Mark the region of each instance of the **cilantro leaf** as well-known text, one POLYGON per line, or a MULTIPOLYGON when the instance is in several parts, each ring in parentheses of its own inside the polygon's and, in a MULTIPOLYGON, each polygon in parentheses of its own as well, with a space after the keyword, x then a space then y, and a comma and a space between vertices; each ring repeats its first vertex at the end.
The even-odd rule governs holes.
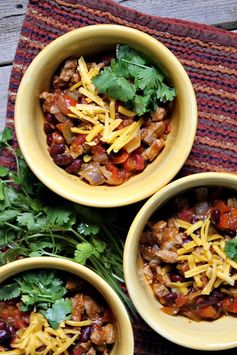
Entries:
POLYGON ((135 79, 135 83, 136 87, 142 90, 148 89, 152 89, 156 87, 158 82, 158 78, 157 77, 155 68, 151 67, 149 68, 140 68, 137 74, 135 79))
POLYGON ((17 210, 12 209, 8 209, 6 210, 1 212, 0 217, 0 223, 6 222, 12 220, 17 217, 18 213, 17 210))
POLYGON ((100 74, 96 76, 92 79, 93 83, 98 90, 102 93, 106 94, 111 97, 125 102, 126 101, 131 100, 135 95, 135 89, 134 85, 129 82, 128 80, 121 76, 117 76, 114 72, 113 74, 111 67, 106 67, 108 68, 103 69, 100 74))
POLYGON ((26 226, 28 230, 33 231, 35 230, 37 226, 35 225, 34 214, 31 212, 24 212, 17 216, 17 222, 18 222, 20 226, 26 226))
POLYGON ((132 110, 134 110, 139 116, 147 112, 147 109, 151 100, 151 99, 150 95, 143 96, 141 95, 136 95, 132 103, 132 110))
POLYGON ((230 240, 229 240, 225 243, 225 247, 224 250, 228 257, 236 262, 237 262, 237 234, 236 237, 230 240))
POLYGON ((83 242, 85 243, 81 243, 77 244, 76 249, 74 255, 74 260, 79 263, 83 265, 85 265, 88 258, 89 258, 93 255, 94 251, 94 248, 92 244, 88 242, 83 242))
POLYGON ((77 231, 81 234, 86 236, 91 235, 95 235, 99 233, 100 228, 99 226, 94 224, 80 223, 77 229, 77 231))
POLYGON ((0 134, 0 143, 6 144, 7 143, 11 140, 12 140, 13 136, 12 130, 10 128, 6 127, 5 127, 3 131, 0 134))
POLYGON ((47 216, 47 221, 48 225, 53 226, 55 225, 60 226, 67 226, 68 223, 71 222, 70 224, 74 224, 75 220, 74 217, 73 212, 70 208, 66 208, 62 206, 63 207, 47 207, 43 210, 46 212, 47 216))
POLYGON ((0 301, 6 301, 15 298, 19 296, 21 292, 19 287, 17 283, 12 283, 14 284, 10 284, 2 286, 1 285, 0 292, 0 301))
POLYGON ((52 307, 47 309, 47 311, 41 311, 41 312, 45 317, 46 318, 53 329, 57 329, 62 320, 70 319, 71 314, 72 310, 72 304, 71 300, 67 299, 63 299, 61 300, 57 300, 52 306, 52 307))
POLYGON ((142 65, 145 65, 147 62, 144 56, 140 55, 140 53, 127 45, 118 45, 116 48, 116 58, 119 60, 126 60, 131 61, 134 63, 142 65))
POLYGON ((9 169, 2 166, 0 166, 0 177, 4 177, 8 175, 9 173, 9 169))
POLYGON ((174 98, 176 94, 174 89, 173 88, 169 88, 166 84, 162 83, 161 83, 157 90, 157 98, 160 102, 164 102, 164 103, 168 101, 172 101, 174 98))
POLYGON ((117 61, 113 59, 111 62, 111 68, 113 73, 117 75, 115 76, 123 76, 125 78, 129 78, 131 74, 129 69, 127 63, 122 61, 117 61))
POLYGON ((106 248, 106 244, 103 241, 99 240, 98 240, 94 238, 93 241, 94 250, 94 254, 98 257, 100 257, 100 255, 104 252, 106 248))
POLYGON ((85 242, 77 244, 76 249, 74 255, 74 260, 79 263, 83 265, 85 265, 88 258, 89 258, 93 255, 95 255, 98 259, 104 251, 105 251, 106 247, 105 243, 101 241, 94 238, 91 243, 89 242, 85 242))
POLYGON ((0 231, 0 248, 2 248, 6 246, 12 242, 16 237, 16 236, 15 232, 11 229, 4 229, 0 231))

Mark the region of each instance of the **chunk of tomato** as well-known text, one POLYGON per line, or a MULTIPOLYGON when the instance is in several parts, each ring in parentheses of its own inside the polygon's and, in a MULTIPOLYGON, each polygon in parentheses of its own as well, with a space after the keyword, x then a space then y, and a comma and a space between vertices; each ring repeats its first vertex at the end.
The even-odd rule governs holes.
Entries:
POLYGON ((234 300, 232 303, 231 301, 227 307, 227 311, 231 313, 237 313, 237 300, 234 300))
POLYGON ((123 150, 122 150, 117 153, 112 153, 110 156, 111 159, 114 164, 121 164, 125 163, 129 156, 129 153, 127 151, 123 150))
POLYGON ((206 319, 214 319, 218 318, 218 313, 214 306, 208 305, 208 306, 200 307, 199 312, 200 317, 206 319))
POLYGON ((187 300, 188 299, 186 295, 184 295, 180 294, 180 296, 179 294, 175 300, 176 305, 179 307, 181 307, 186 304, 187 300))
POLYGON ((225 214, 221 214, 220 216, 220 220, 218 224, 218 226, 219 228, 231 230, 236 231, 237 229, 237 209, 231 209, 231 210, 229 213, 225 214))
POLYGON ((61 94, 58 99, 56 104, 61 112, 66 115, 70 113, 72 113, 71 112, 68 107, 73 106, 75 106, 77 103, 77 101, 73 98, 66 94, 61 94))
POLYGON ((226 205, 224 201, 217 201, 214 205, 214 207, 218 209, 219 210, 221 214, 226 213, 230 211, 230 208, 226 205))

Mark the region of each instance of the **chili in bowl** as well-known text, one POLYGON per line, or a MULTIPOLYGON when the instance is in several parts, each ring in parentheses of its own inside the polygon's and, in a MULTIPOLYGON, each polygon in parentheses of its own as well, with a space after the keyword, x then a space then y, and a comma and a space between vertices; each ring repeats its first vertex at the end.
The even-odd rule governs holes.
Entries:
POLYGON ((231 330, 236 321, 237 309, 237 257, 236 253, 237 213, 237 180, 235 174, 213 173, 202 173, 183 178, 171 183, 155 194, 141 209, 135 218, 128 233, 124 254, 124 264, 125 280, 131 298, 139 313, 151 327, 166 338, 183 346, 201 350, 218 350, 236 347, 237 339, 231 330), (146 308, 142 307, 145 302, 146 308))
POLYGON ((93 186, 104 185, 120 185, 133 176, 143 171, 161 152, 165 147, 167 136, 170 132, 169 119, 169 112, 175 96, 175 90, 167 85, 166 80, 161 71, 139 52, 126 45, 117 45, 114 52, 103 54, 87 60, 83 57, 67 59, 60 67, 53 77, 49 91, 45 91, 40 94, 42 108, 45 113, 44 130, 47 136, 48 151, 56 165, 64 168, 67 173, 74 174, 93 186))
POLYGON ((46 257, 41 259, 37 257, 15 261, 0 268, 0 280, 1 284, 0 295, 0 353, 5 355, 42 354, 70 354, 75 355, 88 354, 92 355, 101 354, 106 355, 111 354, 133 354, 133 337, 132 330, 128 315, 123 305, 117 296, 103 280, 93 272, 82 266, 70 261, 46 257))
POLYGON ((21 82, 17 96, 15 112, 15 121, 16 133, 20 148, 28 165, 41 181, 56 193, 74 202, 96 207, 112 207, 128 205, 148 197, 172 179, 183 165, 192 147, 197 125, 197 111, 195 95, 190 79, 181 64, 171 51, 154 38, 142 32, 129 27, 114 25, 97 25, 82 28, 69 32, 53 41, 40 52, 30 65, 21 82))

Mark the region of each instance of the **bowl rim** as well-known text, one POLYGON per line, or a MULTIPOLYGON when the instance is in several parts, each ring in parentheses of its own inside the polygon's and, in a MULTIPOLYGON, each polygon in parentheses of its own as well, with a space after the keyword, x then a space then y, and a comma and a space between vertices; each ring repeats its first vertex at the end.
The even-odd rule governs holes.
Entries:
MULTIPOLYGON (((119 322, 124 335, 126 334, 127 342, 126 352, 124 352, 120 355, 133 355, 134 347, 134 337, 131 322, 127 311, 123 303, 119 297, 109 284, 101 277, 96 273, 87 267, 70 260, 56 257, 46 257, 35 257, 25 258, 13 261, 0 267, 0 284, 9 278, 19 273, 36 269, 53 269, 65 271, 76 275, 92 285, 102 296, 109 304, 108 300, 112 299, 118 313, 119 313, 119 322)), ((118 322, 116 315, 115 317, 116 322, 118 322)))
MULTIPOLYGON (((128 205, 142 200, 149 197, 166 184, 176 175, 183 165, 189 154, 192 148, 197 128, 197 104, 194 89, 187 73, 177 57, 162 43, 151 36, 139 30, 133 28, 120 25, 100 24, 95 25, 91 25, 77 29, 71 31, 58 37, 41 50, 33 60, 27 69, 21 81, 17 94, 15 108, 15 126, 17 139, 23 155, 29 167, 42 183, 49 187, 53 191, 63 197, 74 202, 89 206, 100 207, 116 207, 128 205), (171 58, 172 64, 176 66, 182 74, 182 78, 187 89, 190 105, 190 119, 192 123, 185 143, 179 153, 179 159, 172 169, 168 169, 162 178, 160 185, 153 181, 144 188, 131 194, 131 193, 116 194, 116 198, 107 199, 103 200, 103 197, 99 199, 91 195, 90 197, 78 194, 69 193, 66 189, 56 182, 50 177, 46 175, 44 171, 37 165, 36 167, 34 157, 29 154, 24 133, 21 128, 21 116, 23 116, 21 102, 27 88, 29 82, 34 73, 35 68, 40 64, 41 59, 51 54, 53 50, 62 44, 69 38, 76 40, 80 36, 84 36, 105 34, 108 31, 115 31, 121 35, 128 35, 134 37, 139 36, 139 41, 143 40, 144 47, 148 49, 154 46, 171 58)), ((113 194, 113 189, 119 189, 119 186, 108 186, 110 193, 113 194)), ((96 191, 103 196, 104 189, 96 191)))
MULTIPOLYGON (((233 188, 237 190, 237 175, 233 173, 217 172, 204 172, 183 177, 168 184, 151 197, 146 202, 137 213, 132 223, 128 232, 125 244, 123 258, 123 267, 126 286, 130 297, 139 314, 150 327, 159 334, 168 340, 184 347, 199 350, 212 351, 230 349, 236 347, 237 343, 237 337, 235 342, 223 342, 221 339, 219 345, 218 343, 208 344, 208 346, 197 340, 195 344, 191 341, 188 345, 182 338, 182 329, 179 338, 176 336, 174 337, 160 326, 159 321, 152 319, 144 307, 142 307, 141 301, 136 297, 137 289, 133 282, 134 272, 138 276, 137 259, 137 243, 140 238, 140 234, 143 229, 146 222, 152 214, 178 193, 200 186, 203 186, 204 182, 208 184, 209 187, 224 184, 223 187, 228 188, 233 188), (132 261, 131 256, 134 251, 133 247, 136 242, 136 255, 132 261), (176 191, 177 187, 180 188, 176 191)), ((139 282, 139 288, 143 287, 141 282, 139 282)), ((143 304, 146 303, 147 300, 143 300, 143 304)), ((158 299, 156 304, 159 304, 158 299)))

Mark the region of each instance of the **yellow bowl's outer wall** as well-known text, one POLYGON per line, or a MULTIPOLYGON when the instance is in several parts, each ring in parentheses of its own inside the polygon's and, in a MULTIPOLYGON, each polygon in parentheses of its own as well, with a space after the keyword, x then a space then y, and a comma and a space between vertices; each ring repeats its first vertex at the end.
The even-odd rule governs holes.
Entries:
POLYGON ((133 355, 134 344, 133 337, 133 333, 129 317, 125 308, 119 297, 105 281, 95 273, 87 268, 74 262, 58 258, 46 257, 34 257, 15 261, 0 267, 0 284, 7 279, 21 272, 34 269, 45 268, 53 270, 56 269, 71 273, 85 280, 98 290, 110 306, 115 318, 115 323, 117 328, 118 338, 114 345, 111 355, 133 355))
POLYGON ((125 245, 124 256, 124 268, 125 280, 129 294, 135 306, 142 317, 156 332, 173 342, 186 347, 201 350, 221 350, 237 347, 236 321, 236 317, 226 316, 212 322, 205 321, 197 322, 193 321, 181 316, 170 316, 159 310, 161 306, 155 297, 150 287, 145 280, 141 267, 141 262, 138 251, 138 244, 143 228, 153 213, 175 196, 191 188, 202 186, 210 187, 215 186, 230 188, 237 192, 237 175, 224 173, 200 173, 179 179, 171 183, 164 187, 149 199, 143 206, 135 218, 130 228, 125 245))
POLYGON ((53 191, 68 199, 85 205, 101 207, 111 207, 131 204, 150 196, 173 178, 183 165, 191 149, 195 136, 197 124, 197 111, 195 95, 192 85, 184 69, 176 57, 163 45, 151 36, 137 30, 127 27, 115 25, 94 25, 72 31, 56 39, 40 52, 28 68, 22 80, 18 91, 15 110, 15 124, 17 137, 22 153, 31 169, 40 180, 53 191), (153 62, 158 64, 166 74, 177 93, 171 116, 171 123, 172 131, 168 137, 166 147, 158 157, 140 174, 132 178, 120 186, 92 186, 82 181, 77 177, 69 174, 54 164, 47 151, 46 138, 43 129, 43 114, 39 102, 39 94, 43 91, 48 89, 52 76, 58 66, 69 56, 85 56, 102 52, 115 47, 116 43, 125 43, 139 50, 150 57, 153 62))

